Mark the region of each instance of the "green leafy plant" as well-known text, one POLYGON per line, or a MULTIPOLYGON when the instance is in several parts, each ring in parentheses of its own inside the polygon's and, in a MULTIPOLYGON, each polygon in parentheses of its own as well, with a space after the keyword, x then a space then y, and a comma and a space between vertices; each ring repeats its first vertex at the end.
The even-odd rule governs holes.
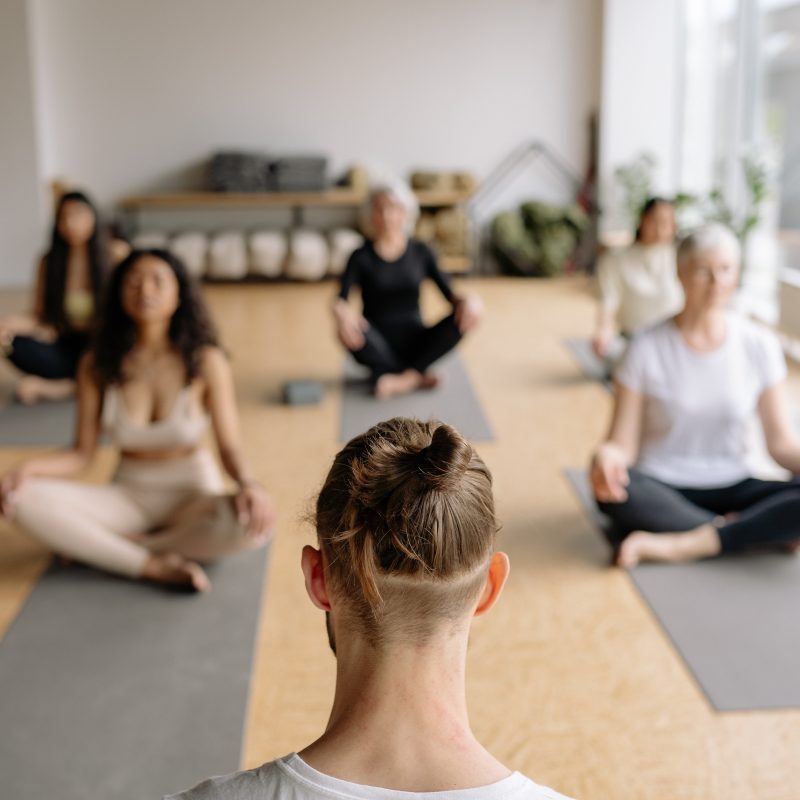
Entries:
POLYGON ((769 194, 769 186, 771 171, 766 159, 752 153, 743 156, 740 162, 748 194, 743 212, 737 215, 728 202, 721 188, 717 187, 709 191, 707 195, 701 195, 679 192, 674 199, 680 229, 684 230, 701 221, 722 223, 731 228, 744 246, 749 235, 761 220, 763 205, 769 194))
MULTIPOLYGON (((769 194, 769 187, 773 170, 766 152, 754 149, 742 156, 740 164, 747 189, 747 197, 742 211, 738 212, 730 205, 721 187, 715 187, 705 194, 678 192, 673 199, 679 231, 683 233, 704 222, 719 222, 729 227, 738 236, 744 253, 748 237, 761 221, 763 205, 769 194)), ((630 162, 617 168, 614 174, 623 191, 625 207, 630 219, 631 228, 635 230, 643 205, 653 193, 653 177, 658 161, 652 154, 642 153, 630 162)))

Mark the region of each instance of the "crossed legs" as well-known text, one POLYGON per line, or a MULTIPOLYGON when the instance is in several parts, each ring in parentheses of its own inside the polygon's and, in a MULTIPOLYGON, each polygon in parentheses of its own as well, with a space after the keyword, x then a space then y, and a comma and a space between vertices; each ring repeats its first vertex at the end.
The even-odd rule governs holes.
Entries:
POLYGON ((433 363, 455 347, 462 337, 455 322, 455 318, 452 314, 428 328, 419 320, 410 320, 377 327, 373 323, 365 333, 365 344, 360 350, 351 351, 357 362, 370 368, 377 397, 385 398, 422 388, 431 388, 438 385, 438 378, 429 370, 433 363))
POLYGON ((598 503, 599 508, 611 518, 614 535, 622 540, 619 546, 618 561, 622 566, 632 566, 642 560, 658 560, 681 561, 713 556, 721 552, 733 552, 762 547, 787 549, 800 540, 800 480, 784 481, 766 481, 750 478, 728 486, 700 489, 673 487, 631 468, 627 500, 621 503, 598 503))

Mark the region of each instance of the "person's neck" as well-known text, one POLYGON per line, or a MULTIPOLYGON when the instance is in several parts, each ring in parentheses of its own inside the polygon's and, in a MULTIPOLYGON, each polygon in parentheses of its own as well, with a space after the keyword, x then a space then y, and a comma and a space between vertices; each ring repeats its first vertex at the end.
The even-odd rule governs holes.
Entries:
POLYGON ((139 327, 137 331, 135 349, 140 356, 152 357, 156 357, 170 351, 172 347, 169 337, 169 321, 163 322, 150 322, 139 327))
POLYGON ((84 244, 70 245, 68 252, 67 259, 67 264, 81 264, 88 263, 89 259, 89 250, 88 243, 82 243, 84 244))
POLYGON ((322 737, 299 754, 302 758, 320 772, 351 782, 407 791, 437 791, 486 785, 508 776, 509 771, 486 751, 475 738, 470 728, 465 700, 465 665, 467 633, 463 631, 420 645, 405 643, 376 650, 361 638, 342 642, 337 649, 337 676, 335 697, 328 725, 322 737))
POLYGON ((377 254, 389 260, 395 260, 401 256, 405 251, 408 245, 408 240, 405 234, 401 231, 397 232, 387 232, 380 235, 372 242, 377 254))
POLYGON ((724 341, 727 329, 727 310, 723 307, 698 307, 686 306, 675 318, 675 323, 686 341, 693 347, 700 350, 714 349, 724 341))

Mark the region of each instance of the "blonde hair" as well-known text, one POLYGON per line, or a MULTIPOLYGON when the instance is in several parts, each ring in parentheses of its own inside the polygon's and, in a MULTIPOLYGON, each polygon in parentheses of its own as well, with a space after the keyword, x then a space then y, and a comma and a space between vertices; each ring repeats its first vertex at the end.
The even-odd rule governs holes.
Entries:
POLYGON ((373 644, 398 638, 424 640, 445 620, 456 620, 477 597, 484 583, 497 532, 490 471, 471 446, 451 425, 396 418, 380 423, 348 443, 335 458, 316 504, 316 531, 327 562, 326 576, 334 592, 342 598, 345 612, 373 644))

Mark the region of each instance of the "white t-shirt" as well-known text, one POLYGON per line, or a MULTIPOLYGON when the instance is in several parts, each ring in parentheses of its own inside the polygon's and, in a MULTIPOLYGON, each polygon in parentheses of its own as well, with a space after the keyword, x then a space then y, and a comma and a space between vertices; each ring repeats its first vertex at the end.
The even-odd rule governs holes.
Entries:
POLYGON ((675 246, 670 243, 647 246, 635 243, 628 247, 607 253, 600 260, 596 271, 602 305, 607 309, 616 313, 617 322, 622 332, 633 333, 658 323, 680 311, 684 301, 683 291, 677 277, 675 246))
POLYGON ((762 392, 786 377, 786 365, 779 341, 769 330, 733 313, 728 313, 726 335, 723 344, 712 352, 699 353, 688 346, 672 319, 635 336, 615 376, 620 383, 645 396, 639 455, 636 466, 644 473, 677 487, 703 488, 730 485, 748 477, 749 432, 762 392))
POLYGON ((318 800, 323 797, 343 800, 570 800, 557 792, 537 785, 517 772, 498 782, 486 786, 464 790, 421 793, 398 791, 356 784, 336 779, 318 772, 307 764, 295 753, 253 769, 208 779, 188 791, 167 797, 163 800, 318 800))

